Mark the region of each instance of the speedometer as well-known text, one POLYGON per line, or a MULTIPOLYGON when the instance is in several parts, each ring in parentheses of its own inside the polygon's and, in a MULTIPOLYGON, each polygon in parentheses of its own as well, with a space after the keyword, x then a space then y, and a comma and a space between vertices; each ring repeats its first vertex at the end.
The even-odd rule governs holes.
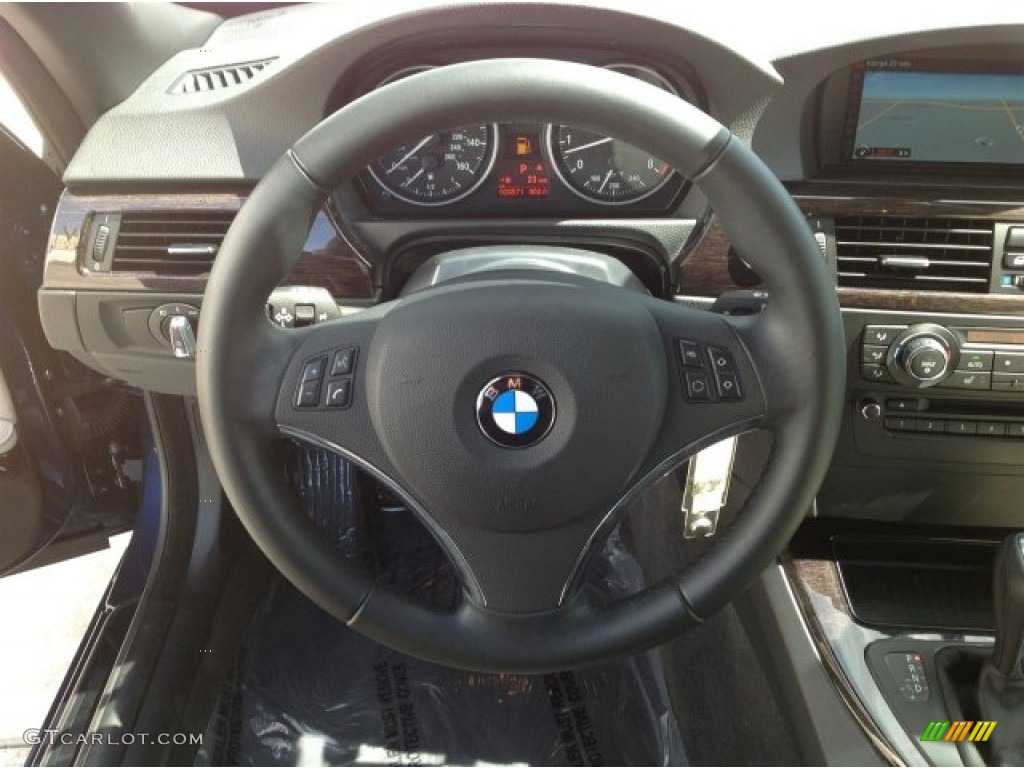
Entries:
POLYGON ((398 199, 417 205, 443 205, 462 199, 474 191, 483 181, 493 165, 496 147, 496 126, 489 124, 478 124, 427 136, 399 147, 376 160, 369 168, 370 173, 380 185, 398 199))
MULTIPOLYGON (((672 168, 666 163, 643 150, 620 140, 565 125, 550 125, 548 129, 548 144, 556 172, 569 189, 588 200, 609 205, 632 203, 651 195, 663 186, 672 175, 672 168)), ((673 93, 675 89, 660 75, 651 69, 634 65, 612 65, 608 69, 632 76, 673 93)))

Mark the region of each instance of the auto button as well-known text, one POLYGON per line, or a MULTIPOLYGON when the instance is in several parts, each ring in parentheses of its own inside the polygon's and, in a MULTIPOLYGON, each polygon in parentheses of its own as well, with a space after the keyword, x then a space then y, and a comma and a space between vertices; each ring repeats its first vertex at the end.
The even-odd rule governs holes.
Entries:
POLYGON ((962 351, 958 370, 975 371, 991 371, 993 366, 993 359, 994 353, 991 351, 962 351))

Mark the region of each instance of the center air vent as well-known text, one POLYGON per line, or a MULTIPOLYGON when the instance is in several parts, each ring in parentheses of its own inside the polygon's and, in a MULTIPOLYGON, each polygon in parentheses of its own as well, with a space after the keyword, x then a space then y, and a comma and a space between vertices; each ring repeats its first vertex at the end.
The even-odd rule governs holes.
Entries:
POLYGON ((165 212, 126 212, 122 214, 113 254, 112 271, 148 272, 173 275, 194 275, 209 272, 221 243, 235 215, 235 211, 186 211, 165 212))
POLYGON ((988 292, 993 249, 993 223, 983 219, 865 217, 840 217, 835 220, 838 286, 845 287, 903 290, 983 293, 988 292))
POLYGON ((178 79, 169 89, 169 93, 173 95, 214 91, 241 85, 253 79, 275 59, 267 59, 187 72, 178 79))

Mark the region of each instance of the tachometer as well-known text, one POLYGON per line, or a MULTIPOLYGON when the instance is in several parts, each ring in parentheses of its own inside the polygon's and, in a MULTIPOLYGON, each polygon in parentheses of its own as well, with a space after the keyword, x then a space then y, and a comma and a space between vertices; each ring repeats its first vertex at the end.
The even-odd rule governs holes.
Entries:
POLYGON ((429 206, 449 204, 470 195, 483 181, 494 163, 497 133, 495 125, 480 124, 419 138, 377 159, 369 168, 370 173, 380 185, 397 198, 412 204, 429 206))
MULTIPOLYGON (((652 194, 663 186, 672 175, 673 169, 667 164, 645 151, 620 140, 569 126, 553 125, 548 127, 548 144, 557 175, 574 193, 594 202, 613 205, 636 202, 652 194)), ((606 68, 632 76, 668 91, 675 93, 671 85, 659 74, 649 68, 632 65, 613 65, 606 68)))

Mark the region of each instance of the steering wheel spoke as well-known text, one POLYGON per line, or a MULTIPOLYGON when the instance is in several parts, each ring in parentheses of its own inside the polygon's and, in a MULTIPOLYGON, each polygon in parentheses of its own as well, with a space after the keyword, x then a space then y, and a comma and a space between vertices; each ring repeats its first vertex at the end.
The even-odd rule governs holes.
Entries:
POLYGON ((575 520, 570 524, 547 529, 525 532, 508 532, 446 522, 444 528, 447 537, 446 548, 461 573, 467 598, 478 606, 494 613, 514 616, 555 611, 570 602, 575 594, 579 578, 584 573, 603 515, 589 515, 575 520))

